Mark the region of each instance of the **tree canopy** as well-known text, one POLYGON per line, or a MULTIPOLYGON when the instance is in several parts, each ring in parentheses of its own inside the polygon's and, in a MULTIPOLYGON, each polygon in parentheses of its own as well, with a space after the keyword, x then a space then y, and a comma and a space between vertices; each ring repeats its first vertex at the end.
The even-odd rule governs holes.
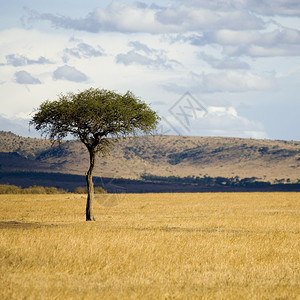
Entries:
POLYGON ((71 135, 79 139, 85 144, 88 149, 93 149, 97 151, 104 151, 110 144, 113 140, 108 138, 117 138, 123 136, 134 135, 140 133, 148 133, 155 129, 159 118, 157 114, 144 102, 135 96, 132 92, 128 92, 122 95, 115 92, 103 89, 95 89, 92 88, 76 94, 70 92, 65 95, 61 94, 58 100, 54 101, 46 101, 42 103, 30 122, 34 127, 52 140, 56 140, 60 141, 69 135, 71 135))

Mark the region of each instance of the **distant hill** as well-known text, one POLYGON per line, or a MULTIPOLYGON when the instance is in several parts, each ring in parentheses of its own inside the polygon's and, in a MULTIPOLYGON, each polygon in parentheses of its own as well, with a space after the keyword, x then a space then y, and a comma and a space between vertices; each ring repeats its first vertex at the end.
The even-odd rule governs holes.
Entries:
MULTIPOLYGON (((241 178, 250 177, 256 177, 263 181, 278 182, 296 182, 300 177, 300 142, 216 137, 164 136, 148 136, 144 137, 128 138, 120 141, 111 151, 110 155, 105 157, 99 157, 95 176, 115 178, 141 179, 143 174, 148 174, 160 176, 174 176, 185 177, 190 176, 233 177, 237 176, 241 178)), ((36 139, 20 137, 10 132, 0 131, 0 172, 44 172, 61 173, 77 175, 84 175, 88 167, 88 158, 87 151, 79 141, 65 141, 60 146, 56 145, 52 147, 50 141, 42 139, 36 139)))

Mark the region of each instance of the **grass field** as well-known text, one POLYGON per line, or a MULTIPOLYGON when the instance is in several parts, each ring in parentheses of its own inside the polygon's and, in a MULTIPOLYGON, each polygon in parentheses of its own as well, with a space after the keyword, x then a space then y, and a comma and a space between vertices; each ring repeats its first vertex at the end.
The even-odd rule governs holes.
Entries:
POLYGON ((295 299, 300 296, 299 224, 300 204, 300 193, 208 193, 204 194, 127 194, 117 206, 109 207, 95 203, 96 222, 85 222, 85 197, 81 195, 0 195, 0 299, 199 299, 295 299))

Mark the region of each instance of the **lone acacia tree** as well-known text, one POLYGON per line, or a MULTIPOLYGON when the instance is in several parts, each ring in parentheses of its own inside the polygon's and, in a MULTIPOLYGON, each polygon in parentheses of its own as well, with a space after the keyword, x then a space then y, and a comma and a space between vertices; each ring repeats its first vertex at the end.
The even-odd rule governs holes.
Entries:
POLYGON ((123 95, 108 90, 91 88, 76 94, 70 92, 64 95, 62 93, 56 101, 46 101, 42 103, 33 116, 30 123, 34 128, 53 141, 61 142, 63 138, 71 135, 80 140, 86 147, 89 153, 90 163, 86 176, 88 194, 86 208, 86 221, 95 221, 93 210, 94 188, 92 178, 95 167, 97 153, 105 153, 109 151, 109 147, 120 138, 130 135, 134 135, 140 133, 147 134, 156 128, 159 118, 157 114, 144 102, 129 91, 123 95))

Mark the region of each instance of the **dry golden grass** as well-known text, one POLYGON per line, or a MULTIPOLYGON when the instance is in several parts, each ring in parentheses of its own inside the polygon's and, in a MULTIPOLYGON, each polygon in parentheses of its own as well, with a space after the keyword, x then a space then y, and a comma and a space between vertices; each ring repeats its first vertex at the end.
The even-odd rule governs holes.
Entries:
POLYGON ((299 193, 220 193, 218 194, 146 194, 138 195, 128 194, 119 205, 108 208, 96 203, 95 210, 97 222, 84 222, 85 197, 80 195, 0 195, 0 299, 202 299, 294 299, 300 295, 299 230, 299 193))

